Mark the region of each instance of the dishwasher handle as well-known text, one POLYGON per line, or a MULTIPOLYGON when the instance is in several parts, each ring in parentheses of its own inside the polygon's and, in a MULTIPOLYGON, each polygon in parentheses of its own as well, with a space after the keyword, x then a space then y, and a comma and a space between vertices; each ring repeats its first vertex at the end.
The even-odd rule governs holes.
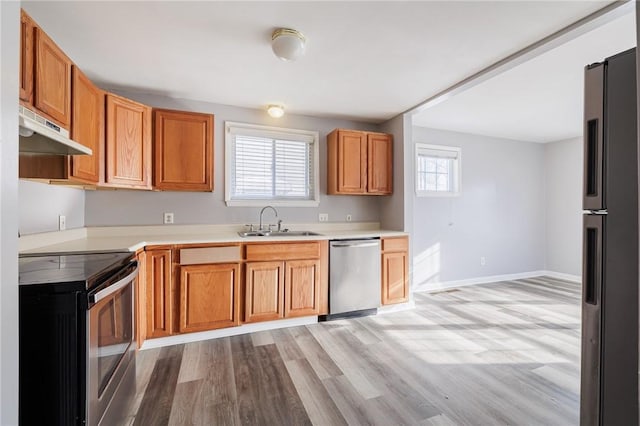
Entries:
POLYGON ((370 242, 370 241, 361 242, 359 241, 346 241, 342 242, 331 242, 331 247, 343 248, 350 247, 348 248, 355 247, 370 247, 379 246, 379 241, 370 242))

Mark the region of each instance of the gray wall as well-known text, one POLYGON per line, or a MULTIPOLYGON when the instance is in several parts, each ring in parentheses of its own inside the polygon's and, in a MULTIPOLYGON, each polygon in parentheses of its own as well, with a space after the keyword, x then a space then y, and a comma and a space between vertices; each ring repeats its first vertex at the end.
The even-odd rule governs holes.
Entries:
POLYGON ((583 146, 581 137, 572 139, 545 144, 546 212, 546 269, 551 271, 574 275, 581 275, 582 219, 582 206, 583 146))
POLYGON ((320 207, 299 207, 277 208, 284 223, 317 222, 319 213, 329 213, 329 222, 343 222, 350 213, 353 221, 379 221, 380 197, 368 196, 326 196, 326 134, 335 128, 341 127, 365 130, 379 130, 377 125, 342 120, 285 114, 281 119, 272 119, 262 110, 241 108, 196 101, 172 99, 163 96, 117 91, 122 95, 155 107, 159 107, 211 113, 215 114, 214 143, 214 193, 153 192, 139 191, 90 191, 86 192, 85 215, 85 225, 90 226, 113 225, 142 225, 162 223, 163 212, 174 212, 176 224, 216 224, 257 222, 260 207, 226 207, 224 200, 224 121, 232 121, 318 131, 320 132, 319 160, 320 174, 320 207))
POLYGON ((461 147, 462 177, 462 193, 456 197, 418 197, 414 195, 413 244, 414 283, 422 288, 438 287, 436 283, 469 279, 487 276, 519 273, 544 269, 545 231, 545 196, 543 172, 545 164, 544 145, 489 137, 414 127, 413 132, 414 142, 461 147), (486 266, 480 266, 480 256, 486 257, 486 266))
POLYGON ((70 188, 56 185, 52 185, 36 182, 21 180, 19 184, 19 228, 21 235, 58 230, 59 223, 58 218, 60 214, 66 216, 66 229, 79 228, 84 226, 85 191, 81 189, 70 188))
POLYGON ((18 425, 18 270, 17 251, 18 211, 16 207, 18 202, 18 181, 17 177, 18 155, 18 119, 17 115, 18 97, 19 43, 20 2, 4 2, 0 3, 0 61, 2 65, 0 75, 0 319, 0 425, 18 425))
POLYGON ((383 229, 411 232, 412 218, 412 199, 410 190, 412 163, 412 131, 411 118, 406 115, 400 115, 380 125, 381 131, 394 134, 393 169, 393 195, 381 198, 381 214, 380 221, 383 229))

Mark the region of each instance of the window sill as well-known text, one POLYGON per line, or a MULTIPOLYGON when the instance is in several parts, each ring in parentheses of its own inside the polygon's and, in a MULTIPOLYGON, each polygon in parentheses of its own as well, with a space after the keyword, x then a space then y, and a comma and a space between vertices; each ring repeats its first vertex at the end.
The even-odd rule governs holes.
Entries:
POLYGON ((263 199, 257 199, 255 200, 226 200, 225 202, 227 206, 232 207, 263 207, 268 205, 282 207, 319 207, 319 201, 315 200, 285 200, 263 199))
POLYGON ((421 198, 436 197, 436 198, 441 197, 447 198, 460 196, 460 192, 437 192, 433 191, 435 192, 418 192, 417 191, 416 196, 421 198))

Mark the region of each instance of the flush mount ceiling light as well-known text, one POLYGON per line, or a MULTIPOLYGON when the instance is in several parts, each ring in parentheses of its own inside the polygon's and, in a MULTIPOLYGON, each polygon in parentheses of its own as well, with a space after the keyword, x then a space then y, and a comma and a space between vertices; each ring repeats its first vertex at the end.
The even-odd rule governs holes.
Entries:
POLYGON ((280 105, 272 104, 268 106, 267 111, 270 116, 274 118, 279 118, 283 116, 284 114, 284 106, 280 105))
POLYGON ((295 60, 304 54, 306 39, 302 33, 294 29, 282 28, 277 28, 272 34, 272 48, 275 55, 285 61, 293 61, 295 60))

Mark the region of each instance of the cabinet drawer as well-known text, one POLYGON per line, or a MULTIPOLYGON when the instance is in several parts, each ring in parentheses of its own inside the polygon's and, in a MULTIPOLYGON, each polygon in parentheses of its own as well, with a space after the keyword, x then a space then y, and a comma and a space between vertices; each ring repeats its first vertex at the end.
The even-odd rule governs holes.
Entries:
POLYGON ((320 242, 316 241, 312 242, 281 243, 277 244, 246 244, 245 251, 246 260, 281 260, 279 261, 298 259, 314 259, 320 257, 320 242))
POLYGON ((386 238, 382 240, 382 251, 408 251, 408 237, 400 237, 398 238, 386 238))
POLYGON ((241 255, 240 246, 222 246, 218 247, 212 247, 194 248, 180 249, 180 264, 183 265, 208 264, 214 263, 237 262, 241 260, 241 255))

